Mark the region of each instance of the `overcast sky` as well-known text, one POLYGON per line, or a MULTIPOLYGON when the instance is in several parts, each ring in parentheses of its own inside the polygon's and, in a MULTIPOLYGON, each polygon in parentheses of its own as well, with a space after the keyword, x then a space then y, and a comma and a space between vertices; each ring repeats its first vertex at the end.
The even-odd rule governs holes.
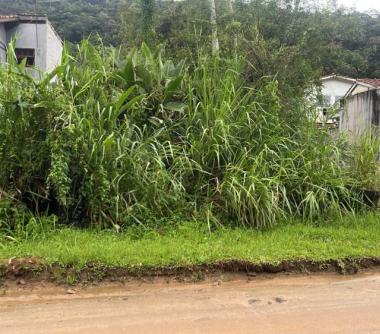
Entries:
POLYGON ((374 9, 380 10, 380 0, 338 0, 338 2, 339 4, 351 7, 355 7, 359 10, 374 9))

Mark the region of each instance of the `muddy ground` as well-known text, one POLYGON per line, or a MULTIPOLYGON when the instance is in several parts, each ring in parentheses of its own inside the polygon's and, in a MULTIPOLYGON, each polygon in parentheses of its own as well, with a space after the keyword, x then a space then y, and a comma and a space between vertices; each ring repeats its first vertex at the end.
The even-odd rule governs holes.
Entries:
POLYGON ((360 333, 380 333, 380 272, 378 268, 360 274, 344 276, 330 273, 308 274, 285 274, 248 276, 244 274, 219 274, 198 283, 185 283, 163 278, 146 281, 139 279, 123 282, 104 282, 97 285, 69 287, 64 285, 58 286, 48 282, 29 282, 22 279, 6 282, 0 290, 0 334, 71 333, 91 334, 106 333, 233 333, 360 333))

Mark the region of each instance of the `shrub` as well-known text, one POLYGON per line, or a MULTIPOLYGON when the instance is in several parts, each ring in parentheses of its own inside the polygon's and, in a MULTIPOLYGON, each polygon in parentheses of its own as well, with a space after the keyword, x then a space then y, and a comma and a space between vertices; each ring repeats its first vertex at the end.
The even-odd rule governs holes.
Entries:
MULTIPOLYGON (((61 222, 102 227, 109 226, 127 226, 135 222, 144 223, 144 217, 162 218, 181 215, 187 219, 204 214, 206 220, 223 222, 235 220, 247 225, 262 227, 270 226, 284 216, 294 215, 313 220, 323 214, 339 214, 362 207, 362 193, 357 189, 351 168, 343 162, 339 141, 334 143, 326 133, 317 129, 308 121, 305 110, 297 110, 297 123, 289 123, 290 103, 284 104, 278 93, 278 82, 264 78, 255 85, 248 85, 241 73, 241 61, 202 58, 188 71, 183 61, 178 64, 163 60, 160 53, 153 54, 146 45, 124 57, 113 49, 98 48, 84 40, 73 52, 65 48, 61 64, 55 71, 39 81, 34 80, 22 64, 17 64, 10 47, 8 67, 0 69, 0 187, 39 216, 45 213, 57 215, 61 222)), ((303 100, 299 96, 296 106, 301 106, 303 100)))

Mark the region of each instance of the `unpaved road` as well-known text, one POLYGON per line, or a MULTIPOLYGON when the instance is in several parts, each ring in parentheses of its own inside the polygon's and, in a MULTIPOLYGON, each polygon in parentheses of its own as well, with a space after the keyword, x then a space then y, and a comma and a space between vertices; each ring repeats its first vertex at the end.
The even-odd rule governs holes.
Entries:
POLYGON ((0 298, 0 334, 68 333, 72 334, 125 333, 176 333, 229 333, 293 333, 340 333, 349 334, 380 333, 380 273, 373 272, 349 277, 327 274, 304 276, 279 276, 267 278, 254 278, 248 281, 246 277, 236 277, 232 280, 211 281, 193 284, 187 283, 168 283, 162 282, 148 283, 134 282, 125 284, 115 283, 72 291, 46 284, 14 286, 7 289, 0 298))

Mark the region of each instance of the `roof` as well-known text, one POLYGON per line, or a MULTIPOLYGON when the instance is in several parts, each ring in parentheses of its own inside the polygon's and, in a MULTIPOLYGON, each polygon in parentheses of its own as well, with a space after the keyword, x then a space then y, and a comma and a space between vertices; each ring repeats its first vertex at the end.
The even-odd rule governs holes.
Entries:
POLYGON ((347 97, 349 96, 355 91, 356 87, 361 86, 367 87, 367 90, 375 90, 380 89, 380 79, 363 78, 361 79, 357 79, 355 84, 352 85, 352 86, 346 94, 345 97, 347 97))
POLYGON ((62 40, 51 24, 48 19, 47 16, 38 15, 24 14, 17 14, 1 15, 0 13, 0 24, 3 23, 35 23, 48 24, 51 28, 56 37, 57 37, 62 45, 63 42, 62 40))
POLYGON ((351 78, 343 76, 341 76, 333 74, 333 75, 326 76, 321 78, 322 81, 331 80, 337 80, 344 81, 352 83, 355 83, 356 81, 356 79, 351 78))
POLYGON ((363 13, 374 18, 378 17, 379 15, 380 17, 380 11, 379 11, 375 9, 370 9, 366 11, 363 13))
POLYGON ((25 22, 32 23, 45 23, 47 22, 47 18, 48 17, 39 15, 23 14, 10 14, 8 15, 0 15, 0 23, 18 22, 27 23, 25 22))
POLYGON ((331 80, 336 80, 348 82, 353 84, 357 84, 369 87, 370 88, 380 88, 380 79, 374 78, 360 78, 356 79, 348 77, 336 75, 331 75, 320 78, 322 81, 331 80))
POLYGON ((380 88, 380 79, 373 78, 375 79, 368 78, 364 78, 362 79, 357 79, 357 82, 360 83, 361 83, 372 86, 375 88, 380 88))

